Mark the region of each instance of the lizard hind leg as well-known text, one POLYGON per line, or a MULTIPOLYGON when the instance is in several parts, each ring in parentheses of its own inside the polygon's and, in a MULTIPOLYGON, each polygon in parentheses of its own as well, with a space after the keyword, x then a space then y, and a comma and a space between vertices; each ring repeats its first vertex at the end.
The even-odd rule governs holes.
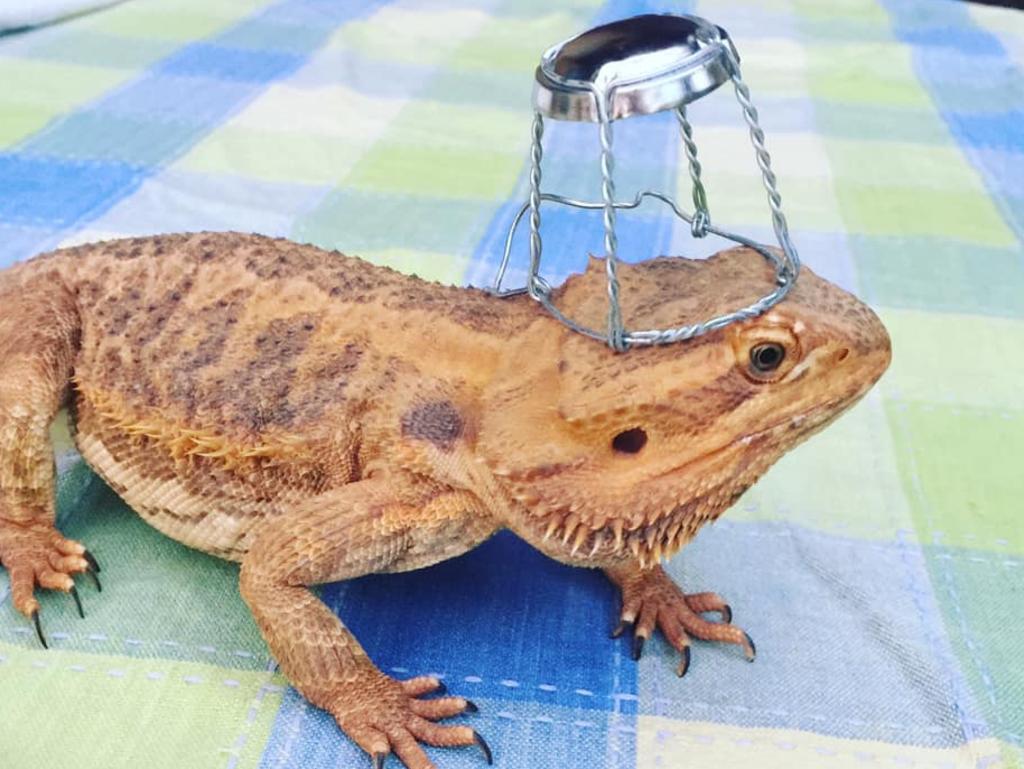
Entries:
POLYGON ((44 274, 31 281, 0 287, 0 305, 5 309, 0 317, 0 563, 9 573, 11 602, 19 612, 33 619, 41 643, 46 646, 39 618, 39 604, 35 594, 36 587, 69 593, 83 613, 72 575, 94 569, 84 546, 62 536, 55 527, 53 454, 48 427, 66 397, 79 338, 79 318, 73 297, 57 276, 44 274))

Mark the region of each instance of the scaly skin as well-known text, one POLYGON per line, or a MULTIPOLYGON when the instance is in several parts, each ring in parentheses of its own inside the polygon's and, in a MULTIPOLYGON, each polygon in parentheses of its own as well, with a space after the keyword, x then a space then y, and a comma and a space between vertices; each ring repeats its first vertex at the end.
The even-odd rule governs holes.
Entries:
MULTIPOLYGON (((419 745, 485 745, 472 729, 433 723, 473 707, 461 697, 421 700, 440 683, 425 677, 399 683, 377 670, 351 634, 308 587, 369 573, 415 569, 458 555, 506 527, 554 559, 604 571, 623 590, 622 631, 635 623, 634 652, 657 626, 683 655, 680 675, 689 663, 689 636, 738 643, 752 659, 753 645, 715 593, 684 595, 658 565, 720 514, 781 455, 857 401, 884 372, 890 357, 889 338, 875 315, 855 298, 805 270, 788 300, 761 317, 679 344, 618 354, 561 326, 527 297, 496 299, 476 290, 442 287, 335 253, 254 235, 201 233, 114 241, 53 252, 0 274, 0 560, 10 573, 14 606, 38 621, 35 587, 71 591, 74 574, 93 569, 89 552, 54 529, 52 449, 46 430, 58 408, 69 403, 82 456, 141 516, 166 534, 208 553, 241 562, 241 590, 270 648, 293 683, 310 701, 332 713, 343 730, 379 764, 392 751, 411 769, 432 767, 419 745), (760 372, 751 360, 768 344, 776 354, 760 372), (703 612, 719 612, 721 623, 702 619, 703 612)), ((705 261, 661 259, 619 268, 626 326, 663 327, 716 315, 764 294, 774 275, 762 257, 747 249, 733 249, 705 261)), ((601 327, 605 312, 604 264, 597 260, 556 292, 559 306, 588 325, 601 327)))

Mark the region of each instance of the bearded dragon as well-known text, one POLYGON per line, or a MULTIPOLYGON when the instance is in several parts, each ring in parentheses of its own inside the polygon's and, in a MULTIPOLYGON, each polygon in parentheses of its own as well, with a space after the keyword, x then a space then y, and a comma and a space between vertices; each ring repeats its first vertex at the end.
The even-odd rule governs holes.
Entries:
MULTIPOLYGON (((621 354, 564 327, 528 296, 498 298, 480 290, 441 286, 316 247, 256 235, 200 233, 115 240, 50 252, 0 274, 0 560, 9 573, 13 605, 42 631, 35 588, 76 593, 73 575, 100 570, 91 552, 55 529, 53 458, 47 425, 67 404, 81 457, 145 520, 175 540, 240 564, 240 591, 281 670, 311 703, 329 712, 378 769, 392 752, 411 769, 433 767, 420 745, 479 745, 490 762, 486 741, 471 727, 437 724, 440 719, 476 709, 468 699, 446 693, 436 677, 395 680, 378 670, 355 638, 310 587, 370 573, 414 570, 459 555, 506 528, 559 562, 602 570, 622 590, 621 621, 614 634, 631 631, 635 659, 656 627, 680 654, 679 675, 689 667, 691 638, 736 644, 753 660, 754 642, 732 622, 729 605, 715 593, 684 594, 659 565, 722 513, 781 455, 853 405, 883 373, 890 359, 890 339, 875 313, 852 296, 805 269, 787 299, 762 315, 678 344, 631 349, 621 354)), ((703 260, 660 258, 618 268, 626 325, 668 327, 745 305, 772 286, 775 272, 757 252, 739 247, 703 260)), ((585 325, 601 326, 606 312, 605 264, 593 257, 584 273, 572 276, 554 294, 556 304, 585 325)))

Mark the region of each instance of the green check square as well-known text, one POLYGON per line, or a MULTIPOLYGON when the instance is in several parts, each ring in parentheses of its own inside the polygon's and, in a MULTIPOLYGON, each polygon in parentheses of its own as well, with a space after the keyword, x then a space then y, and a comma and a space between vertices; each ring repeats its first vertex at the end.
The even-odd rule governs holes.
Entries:
POLYGON ((524 129, 528 136, 531 105, 532 80, 521 72, 501 71, 480 71, 444 69, 431 78, 420 95, 424 98, 451 103, 486 106, 521 112, 524 129))
POLYGON ((1020 635, 1017 629, 1024 612, 1024 561, 984 550, 926 547, 925 552, 929 572, 944 619, 944 625, 955 654, 985 718, 997 738, 1012 739, 1024 732, 1024 667, 1020 663, 1020 635))
POLYGON ((885 106, 894 105, 931 108, 931 100, 925 88, 919 81, 913 69, 911 48, 894 43, 855 43, 841 44, 833 42, 808 47, 808 78, 812 94, 815 98, 843 102, 885 106))
MULTIPOLYGON (((929 144, 948 144, 950 140, 949 128, 938 113, 929 105, 883 105, 859 103, 849 103, 832 99, 819 99, 816 103, 815 116, 819 133, 824 137, 855 139, 859 141, 895 141, 912 142, 918 145, 929 144)), ((860 169, 854 176, 860 177, 860 169)))
MULTIPOLYGON (((704 179, 708 201, 714 223, 727 229, 753 225, 770 226, 770 211, 766 194, 752 161, 752 171, 746 174, 718 173, 711 167, 704 179)), ((779 181, 785 213, 792 226, 828 232, 842 231, 844 225, 832 180, 826 176, 814 177, 789 176, 779 181)), ((681 163, 677 173, 677 188, 685 201, 691 183, 686 163, 681 163)))
POLYGON ((1024 747, 1018 744, 1014 744, 1007 742, 1000 742, 1001 752, 1001 757, 1004 763, 1004 769, 1024 769, 1024 747))
POLYGON ((913 521, 905 497, 882 397, 872 394, 826 429, 786 455, 749 491, 729 514, 731 520, 775 522, 780 520, 836 535, 889 542, 898 538, 898 532, 913 530, 913 521))
POLYGON ((949 548, 968 548, 1024 555, 1024 528, 1020 524, 1020 501, 1024 486, 1021 473, 1021 458, 1024 454, 1024 409, 987 410, 951 405, 937 405, 915 402, 888 403, 888 416, 897 450, 896 457, 920 541, 949 548))
POLYGON ((154 121, 98 110, 85 109, 73 112, 31 142, 34 152, 62 157, 72 157, 91 160, 109 160, 140 165, 155 165, 165 158, 174 155, 193 140, 199 131, 195 125, 169 120, 154 121))
POLYGON ((848 240, 857 265, 860 285, 866 299, 886 307, 1024 318, 1024 260, 1019 249, 987 247, 948 238, 920 237, 891 237, 853 235, 848 240))
POLYGON ((883 308, 878 311, 892 338, 893 360, 889 370, 880 382, 880 387, 890 400, 899 401, 953 405, 998 411, 1024 408, 1021 384, 1024 380, 1024 323, 1017 319, 944 312, 928 312, 883 308))
POLYGON ((292 238, 301 242, 310 242, 324 248, 336 249, 353 256, 360 256, 365 252, 399 249, 417 252, 438 252, 454 257, 465 257, 472 253, 491 219, 495 206, 494 202, 383 194, 376 195, 342 188, 329 194, 315 210, 297 220, 291 234, 292 238))
POLYGON ((857 21, 865 25, 870 25, 887 29, 891 26, 891 21, 883 6, 876 4, 868 4, 860 0, 831 0, 827 3, 823 3, 818 0, 794 0, 786 4, 791 10, 796 12, 801 20, 816 21, 832 20, 838 23, 850 21, 857 21))
POLYGON ((176 769, 180 767, 224 767, 234 755, 236 767, 257 767, 280 705, 284 680, 266 672, 223 670, 208 665, 153 659, 141 659, 58 650, 25 649, 0 642, 0 671, 6 695, 0 699, 0 743, 4 749, 4 769, 37 769, 62 766, 99 767, 106 769, 176 769))
POLYGON ((389 142, 418 147, 448 148, 457 151, 497 151, 519 158, 523 158, 529 147, 529 118, 523 111, 476 105, 446 103, 430 99, 412 101, 402 109, 389 126, 387 136, 389 142))
POLYGON ((48 122, 60 113, 59 109, 43 106, 3 101, 0 95, 0 112, 4 116, 0 123, 0 149, 4 149, 12 146, 43 128, 48 122))
POLYGON ((836 193, 847 229, 856 234, 892 236, 917 236, 948 237, 993 247, 1010 247, 1016 243, 1016 238, 1006 224, 991 198, 979 190, 967 189, 938 189, 919 187, 906 180, 902 186, 854 182, 847 178, 837 185, 836 193))
POLYGON ((824 142, 832 170, 837 178, 858 186, 892 188, 919 187, 929 190, 968 193, 981 197, 987 196, 983 182, 977 171, 971 166, 959 148, 949 144, 939 146, 907 141, 860 141, 847 139, 827 138, 824 142))
POLYGON ((491 19, 471 38, 458 47, 445 65, 453 69, 475 71, 498 70, 519 73, 530 73, 536 65, 544 47, 571 36, 581 31, 581 19, 577 16, 561 11, 556 11, 549 5, 546 13, 526 16, 504 16, 491 19), (538 41, 550 41, 545 44, 538 41))
MULTIPOLYGON (((543 15, 554 13, 551 0, 515 0, 515 2, 503 3, 493 11, 493 15, 505 19, 533 19, 543 15)), ((570 14, 579 21, 578 26, 574 28, 574 32, 581 31, 589 20, 593 18, 594 13, 604 5, 603 0, 563 0, 557 4, 557 13, 570 14)))
MULTIPOLYGON (((892 41, 893 33, 888 24, 879 24, 876 20, 844 16, 826 16, 818 18, 801 18, 799 25, 801 35, 806 39, 820 43, 824 41, 866 43, 883 43, 892 41)), ((861 4, 862 10, 872 7, 861 4)), ((827 6, 818 5, 819 11, 827 6)))
POLYGON ((32 56, 71 63, 75 66, 86 65, 131 70, 133 74, 146 68, 173 51, 177 44, 173 41, 126 37, 90 29, 86 27, 68 26, 60 37, 48 37, 33 45, 32 56))
POLYGON ((446 148, 402 145, 389 140, 379 142, 358 162, 345 180, 345 185, 353 188, 381 193, 468 200, 504 200, 511 194, 522 165, 522 158, 516 154, 474 149, 455 150, 446 148))
POLYGON ((0 58, 0 82, 4 85, 0 91, 0 109, 6 109, 6 105, 11 103, 51 108, 62 112, 92 100, 125 81, 135 73, 111 68, 74 65, 40 60, 0 58))
MULTIPOLYGON (((39 596, 47 632, 55 636, 50 645, 56 649, 137 657, 155 657, 223 666, 238 670, 264 670, 270 661, 268 651, 249 612, 238 591, 238 565, 198 552, 167 537, 148 525, 82 464, 63 474, 59 485, 60 527, 66 536, 84 543, 102 564, 103 591, 98 593, 84 580, 79 586, 87 617, 80 619, 66 596, 43 591, 39 596)), ((24 619, 6 602, 0 605, 0 642, 23 642, 27 637, 24 619)), ((0 575, 0 585, 7 586, 7 573, 0 575)))
POLYGON ((464 40, 477 34, 490 17, 486 12, 468 5, 432 9, 396 3, 385 4, 365 18, 351 21, 339 27, 326 44, 327 49, 342 49, 362 54, 369 58, 395 63, 403 62, 421 67, 433 67, 445 62, 464 40))
POLYGON ((185 43, 208 38, 264 4, 256 0, 249 3, 176 2, 173 8, 149 3, 125 3, 83 19, 82 24, 92 29, 124 37, 174 41, 185 43))
POLYGON ((218 129, 202 140, 176 164, 177 167, 200 172, 241 175, 265 180, 313 185, 334 184, 348 173, 365 153, 365 142, 320 135, 306 135, 299 140, 294 134, 254 129, 235 125, 228 125, 218 129))

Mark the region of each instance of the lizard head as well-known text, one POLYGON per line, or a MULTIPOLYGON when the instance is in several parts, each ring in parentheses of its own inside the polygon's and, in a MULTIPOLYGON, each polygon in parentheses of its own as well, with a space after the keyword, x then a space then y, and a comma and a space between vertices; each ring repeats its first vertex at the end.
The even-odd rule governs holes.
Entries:
MULTIPOLYGON (((887 368, 891 354, 888 334, 876 315, 855 297, 804 268, 788 298, 764 314, 684 342, 656 347, 636 347, 620 354, 543 316, 516 345, 488 393, 477 443, 478 454, 513 501, 510 528, 550 555, 571 562, 597 564, 635 558, 648 566, 680 549, 703 523, 720 515, 785 452, 829 423, 863 396, 887 368)), ((774 269, 754 250, 736 247, 705 260, 662 258, 619 267, 623 315, 627 328, 666 328, 713 317, 750 303, 774 286, 774 269)), ((607 311, 605 261, 592 258, 586 273, 573 276, 555 293, 555 305, 587 326, 603 329, 607 311)))

